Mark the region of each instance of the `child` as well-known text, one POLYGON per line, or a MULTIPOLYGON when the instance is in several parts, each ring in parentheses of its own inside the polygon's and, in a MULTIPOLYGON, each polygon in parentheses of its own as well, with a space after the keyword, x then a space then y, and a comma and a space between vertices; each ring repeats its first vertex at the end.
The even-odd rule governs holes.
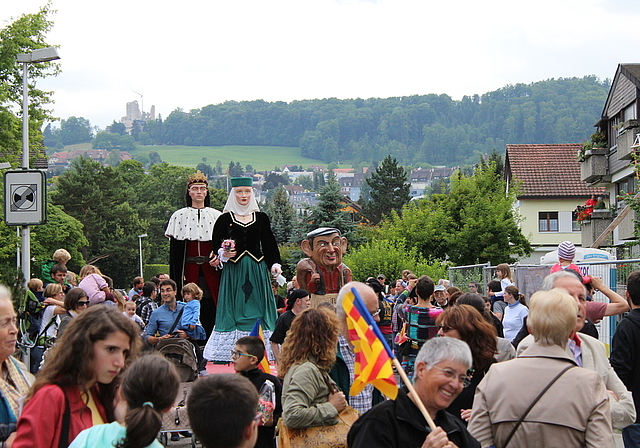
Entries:
POLYGON ((61 265, 66 267, 67 262, 71 259, 71 255, 67 250, 63 249, 58 249, 52 254, 52 259, 42 263, 41 268, 42 280, 47 283, 54 281, 56 281, 52 275, 51 270, 54 265, 61 265))
POLYGON ((136 302, 125 302, 123 314, 130 319, 139 325, 141 329, 144 329, 145 325, 141 318, 136 314, 136 302))
POLYGON ((573 263, 575 256, 575 245, 569 241, 564 241, 559 245, 557 250, 559 262, 552 266, 550 273, 554 273, 561 270, 570 269, 579 274, 582 279, 583 284, 590 283, 591 279, 589 276, 583 276, 579 267, 573 263))
POLYGON ((123 448, 159 448, 163 446, 155 439, 162 426, 162 414, 170 410, 179 390, 179 378, 172 364, 162 357, 155 355, 147 355, 137 360, 127 369, 118 392, 119 403, 116 412, 121 409, 125 415, 120 415, 118 421, 111 423, 97 425, 82 431, 72 443, 69 448, 111 448, 115 446, 123 448))
POLYGON ((258 431, 258 437, 255 448, 275 448, 275 427, 282 412, 281 401, 282 387, 279 379, 274 376, 261 371, 258 367, 264 356, 265 352, 265 345, 259 337, 251 336, 247 336, 237 340, 232 355, 232 361, 234 369, 237 373, 245 377, 250 380, 259 392, 260 400, 270 401, 274 404, 273 414, 261 421, 258 431), (268 392, 269 386, 270 382, 271 394, 268 392))
POLYGON ((187 399, 187 411, 192 429, 204 448, 250 448, 254 447, 258 430, 258 422, 255 418, 258 405, 258 394, 248 380, 238 375, 228 374, 218 374, 203 378, 195 382, 187 399))
POLYGON ((90 305, 94 305, 109 300, 113 301, 113 296, 110 290, 108 282, 103 277, 99 269, 93 265, 85 265, 80 271, 81 282, 77 285, 86 292, 89 298, 90 305))
POLYGON ((197 340, 202 340, 206 339, 206 334, 200 322, 200 301, 202 298, 203 292, 201 288, 194 283, 187 283, 182 289, 182 295, 183 299, 186 303, 181 319, 180 326, 190 338, 197 340))

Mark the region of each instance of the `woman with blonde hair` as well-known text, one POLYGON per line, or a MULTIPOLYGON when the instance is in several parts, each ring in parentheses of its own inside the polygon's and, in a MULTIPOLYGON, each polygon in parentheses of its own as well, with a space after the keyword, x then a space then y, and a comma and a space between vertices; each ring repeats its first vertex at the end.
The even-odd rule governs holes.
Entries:
POLYGON ((281 350, 278 368, 279 377, 284 377, 282 395, 284 423, 289 427, 297 429, 327 425, 336 425, 339 412, 346 408, 347 404, 344 394, 336 390, 336 385, 328 374, 336 359, 339 330, 338 320, 334 313, 316 309, 306 309, 294 319, 281 350))
POLYGON ((497 352, 497 335, 495 327, 490 323, 486 319, 477 309, 470 305, 461 304, 447 308, 437 317, 436 322, 438 329, 438 336, 445 337, 452 337, 466 342, 470 347, 473 359, 472 368, 471 382, 450 405, 446 410, 451 414, 461 417, 463 421, 468 421, 473 404, 473 399, 476 387, 495 361, 494 357, 497 352))

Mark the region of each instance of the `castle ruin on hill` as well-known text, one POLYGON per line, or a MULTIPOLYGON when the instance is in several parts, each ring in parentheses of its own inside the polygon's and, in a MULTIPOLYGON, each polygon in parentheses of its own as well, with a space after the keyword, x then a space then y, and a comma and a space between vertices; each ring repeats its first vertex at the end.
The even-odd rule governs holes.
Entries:
POLYGON ((149 112, 141 111, 137 100, 135 100, 126 104, 126 115, 121 118, 120 122, 125 125, 127 133, 130 133, 133 127, 135 121, 141 121, 145 122, 151 120, 156 120, 155 107, 153 104, 149 112))

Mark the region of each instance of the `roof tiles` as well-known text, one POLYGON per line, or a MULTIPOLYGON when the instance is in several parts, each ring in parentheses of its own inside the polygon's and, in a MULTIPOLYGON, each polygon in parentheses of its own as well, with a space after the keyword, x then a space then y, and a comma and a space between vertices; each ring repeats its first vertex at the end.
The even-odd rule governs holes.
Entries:
POLYGON ((518 197, 588 197, 594 194, 603 194, 605 189, 601 187, 591 187, 581 180, 580 164, 577 160, 577 154, 583 144, 513 144, 507 145, 506 160, 506 168, 514 179, 522 182, 521 193, 518 197))

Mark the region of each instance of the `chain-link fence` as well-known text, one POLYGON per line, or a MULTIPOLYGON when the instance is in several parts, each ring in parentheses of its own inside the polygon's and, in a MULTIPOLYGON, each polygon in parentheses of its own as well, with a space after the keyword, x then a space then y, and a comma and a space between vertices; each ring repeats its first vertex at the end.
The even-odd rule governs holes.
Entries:
MULTIPOLYGON (((630 259, 626 260, 612 260, 575 263, 580 267, 583 276, 588 275, 602 278, 603 282, 615 292, 625 297, 627 276, 632 272, 640 269, 640 259, 630 259)), ((477 265, 454 267, 449 267, 449 279, 452 286, 456 286, 466 292, 469 282, 478 282, 481 286, 481 294, 486 295, 487 285, 490 280, 495 278, 495 266, 486 263, 477 265)), ((550 273, 551 265, 516 265, 511 266, 514 282, 520 292, 528 299, 539 290, 545 277, 550 273)), ((598 325, 599 339, 609 347, 617 324, 623 316, 605 317, 598 325)), ((609 299, 600 290, 591 298, 596 301, 608 303, 609 299)))

